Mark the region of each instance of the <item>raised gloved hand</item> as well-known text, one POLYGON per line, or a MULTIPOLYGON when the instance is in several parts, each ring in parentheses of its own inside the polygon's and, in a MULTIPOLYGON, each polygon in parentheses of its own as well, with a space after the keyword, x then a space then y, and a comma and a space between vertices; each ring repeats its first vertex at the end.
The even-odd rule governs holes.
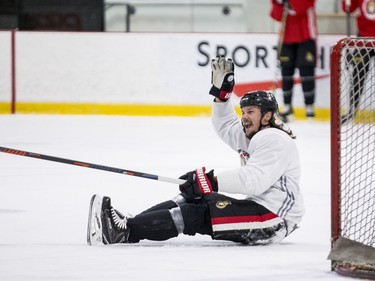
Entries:
POLYGON ((189 172, 179 178, 187 181, 180 185, 179 188, 181 192, 186 194, 189 196, 200 197, 205 194, 209 194, 214 191, 218 191, 218 186, 217 182, 214 178, 214 170, 212 170, 208 173, 205 173, 205 167, 189 172))
POLYGON ((227 101, 229 99, 232 92, 235 84, 234 75, 234 62, 230 59, 226 59, 222 56, 217 57, 211 61, 211 67, 212 73, 211 82, 213 85, 210 90, 209 94, 214 96, 219 99, 223 101, 227 101))

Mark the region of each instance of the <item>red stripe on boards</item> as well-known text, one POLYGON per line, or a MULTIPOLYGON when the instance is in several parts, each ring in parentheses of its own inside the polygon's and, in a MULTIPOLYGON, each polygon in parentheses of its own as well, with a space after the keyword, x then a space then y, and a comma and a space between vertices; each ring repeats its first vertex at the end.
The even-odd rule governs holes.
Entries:
POLYGON ((262 215, 254 216, 237 216, 225 217, 213 218, 211 219, 212 225, 225 224, 236 223, 255 222, 261 222, 273 219, 277 217, 279 217, 275 214, 270 212, 270 213, 262 215))

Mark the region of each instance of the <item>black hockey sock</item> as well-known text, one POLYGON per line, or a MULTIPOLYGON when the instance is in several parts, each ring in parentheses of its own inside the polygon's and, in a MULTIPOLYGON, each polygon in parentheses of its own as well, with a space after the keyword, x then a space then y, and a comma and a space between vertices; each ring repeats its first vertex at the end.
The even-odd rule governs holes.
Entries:
POLYGON ((176 202, 172 200, 168 200, 168 201, 163 202, 156 205, 142 212, 141 214, 143 214, 159 210, 168 210, 177 207, 177 206, 176 202))
POLYGON ((283 98, 284 104, 290 104, 292 103, 292 99, 294 82, 293 78, 294 72, 294 66, 283 66, 282 69, 282 82, 283 98))
POLYGON ((131 243, 136 243, 144 239, 152 240, 157 241, 163 241, 178 236, 178 232, 169 210, 156 210, 154 211, 144 212, 134 217, 129 219, 127 225, 130 229, 130 232, 128 240, 131 243))
POLYGON ((308 105, 313 105, 315 101, 315 79, 314 74, 315 76, 314 66, 302 66, 300 67, 299 68, 300 74, 302 87, 304 95, 305 104, 308 105))

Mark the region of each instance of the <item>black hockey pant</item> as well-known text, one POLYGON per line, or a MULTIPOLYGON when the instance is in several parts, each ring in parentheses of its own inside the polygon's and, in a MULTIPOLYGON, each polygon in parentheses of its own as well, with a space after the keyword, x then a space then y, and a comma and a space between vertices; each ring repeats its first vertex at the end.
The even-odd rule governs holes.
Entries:
POLYGON ((296 68, 298 68, 301 79, 302 88, 304 95, 304 101, 306 105, 313 105, 315 101, 315 76, 316 54, 316 42, 313 40, 309 40, 301 43, 284 43, 281 50, 280 60, 282 77, 282 85, 284 104, 292 105, 292 99, 294 82, 293 78, 296 68))
MULTIPOLYGON (((239 200, 216 193, 213 193, 202 198, 202 199, 184 203, 179 206, 183 220, 184 227, 182 233, 188 235, 202 234, 209 235, 216 240, 225 240, 254 245, 261 244, 267 244, 279 241, 286 236, 286 230, 284 220, 274 214, 264 207, 252 201, 246 200, 239 200)), ((176 223, 172 217, 170 210, 178 207, 174 201, 170 200, 159 204, 141 213, 128 221, 128 227, 130 228, 129 243, 135 243, 144 239, 160 241, 178 236, 179 232, 176 227, 176 223)))

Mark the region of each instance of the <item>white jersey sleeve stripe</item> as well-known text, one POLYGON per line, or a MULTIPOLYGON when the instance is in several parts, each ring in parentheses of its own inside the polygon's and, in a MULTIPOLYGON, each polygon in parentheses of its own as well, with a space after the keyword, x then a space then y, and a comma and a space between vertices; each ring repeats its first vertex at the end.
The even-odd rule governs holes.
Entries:
POLYGON ((283 175, 280 179, 281 186, 282 190, 286 191, 286 197, 283 202, 281 207, 280 208, 277 213, 280 217, 285 217, 287 214, 292 208, 295 202, 295 198, 293 193, 289 191, 287 184, 287 180, 285 176, 283 175))

